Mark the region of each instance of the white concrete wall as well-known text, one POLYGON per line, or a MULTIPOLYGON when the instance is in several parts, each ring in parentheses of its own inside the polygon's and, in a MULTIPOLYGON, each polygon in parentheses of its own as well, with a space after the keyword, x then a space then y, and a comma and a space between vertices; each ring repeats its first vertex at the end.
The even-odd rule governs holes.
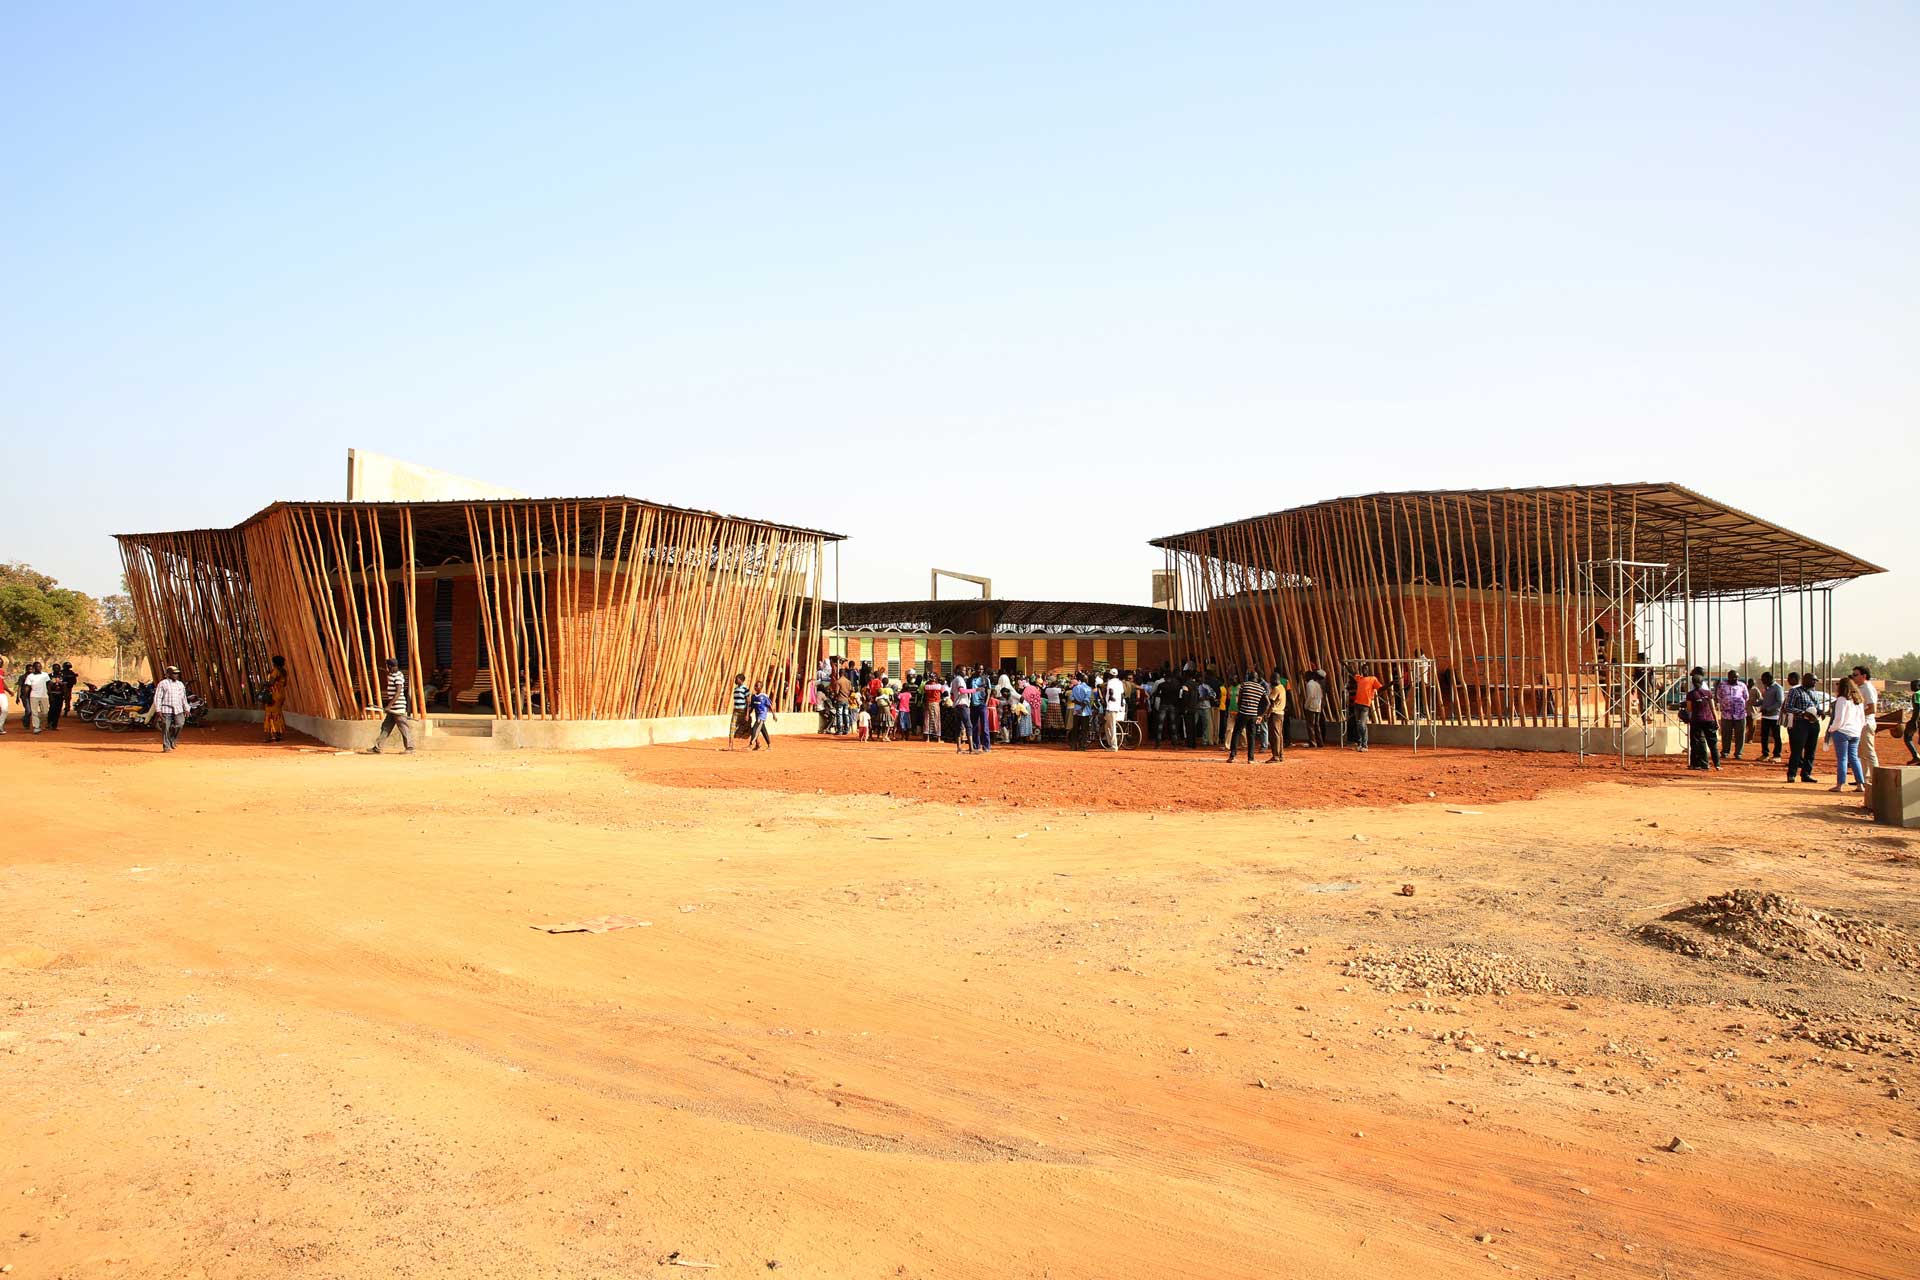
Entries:
MULTIPOLYGON (((443 731, 431 716, 412 723, 417 747, 435 751, 483 751, 521 749, 587 750, 624 748, 691 741, 724 739, 730 726, 730 715, 719 715, 595 721, 587 720, 480 720, 465 718, 452 724, 491 724, 490 737, 443 731)), ((288 713, 288 727, 322 742, 343 749, 363 749, 373 745, 381 723, 378 719, 342 720, 288 713)), ((775 736, 817 732, 818 718, 812 712, 785 713, 769 727, 775 736)), ((232 718, 260 719, 258 712, 238 712, 232 718)))
POLYGON ((479 499, 520 498, 528 495, 487 482, 420 465, 361 449, 348 449, 348 501, 449 501, 479 499))
MULTIPOLYGON (((1573 753, 1580 751, 1580 731, 1576 728, 1520 726, 1462 726, 1442 724, 1423 728, 1419 744, 1423 749, 1432 745, 1451 747, 1573 753)), ((1639 728, 1627 731, 1627 753, 1630 757, 1686 754, 1687 740, 1684 726, 1656 726, 1645 741, 1639 728)), ((1405 745, 1412 741, 1413 729, 1409 725, 1369 725, 1369 740, 1375 743, 1405 745)), ((1617 740, 1611 730, 1588 729, 1586 741, 1587 754, 1618 756, 1617 740)), ((1336 731, 1329 726, 1330 742, 1336 731)))

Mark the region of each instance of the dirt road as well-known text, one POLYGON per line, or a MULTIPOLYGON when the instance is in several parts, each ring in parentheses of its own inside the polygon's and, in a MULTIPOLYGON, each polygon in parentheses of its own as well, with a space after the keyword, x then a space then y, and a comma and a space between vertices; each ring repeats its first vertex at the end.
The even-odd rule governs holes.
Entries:
POLYGON ((0 741, 14 813, 0 859, 0 1258, 23 1277, 594 1276, 779 1273, 801 1277, 1910 1276, 1920 1273, 1920 1117, 1915 1114, 1920 976, 1900 948, 1919 932, 1920 839, 1864 824, 1853 806, 1748 766, 1708 780, 1659 766, 1629 772, 1496 755, 1303 754, 1281 766, 1013 751, 983 759, 790 738, 760 759, 701 745, 636 752, 375 758, 255 744, 244 729, 192 733, 176 757, 77 727, 75 734, 0 741), (1652 945, 1637 930, 1679 907, 1742 886, 1892 926, 1820 948, 1652 945), (531 927, 614 913, 648 922, 613 932, 552 934, 531 927))

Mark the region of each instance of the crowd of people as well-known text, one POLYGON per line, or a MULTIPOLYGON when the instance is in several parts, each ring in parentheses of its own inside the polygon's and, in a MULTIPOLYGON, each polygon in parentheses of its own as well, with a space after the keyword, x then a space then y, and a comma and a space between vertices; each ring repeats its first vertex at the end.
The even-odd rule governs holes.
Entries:
POLYGON ((61 719, 70 714, 75 690, 79 682, 71 662, 28 662, 10 682, 4 659, 0 659, 0 735, 4 735, 11 702, 16 696, 20 702, 23 725, 34 734, 58 730, 61 719))
MULTIPOLYGON (((1376 705, 1389 694, 1389 683, 1360 667, 1348 680, 1342 698, 1335 700, 1327 672, 1313 668, 1294 678, 1279 671, 1227 673, 1211 662, 1190 662, 1143 672, 1112 667, 1043 676, 961 665, 950 673, 911 671, 901 676, 834 656, 819 664, 809 699, 820 717, 820 733, 869 741, 915 740, 952 745, 956 752, 986 752, 994 748, 1056 741, 1076 750, 1117 750, 1142 738, 1154 747, 1189 750, 1226 748, 1229 759, 1265 752, 1265 762, 1283 762, 1290 718, 1305 746, 1321 748, 1332 738, 1341 745, 1365 752, 1376 705), (1344 705, 1344 734, 1338 717, 1344 705)), ((742 715, 751 692, 741 680, 734 691, 735 737, 749 736, 755 723, 742 715)))
MULTIPOLYGON (((1692 669, 1679 715, 1689 729, 1689 769, 1717 772, 1726 761, 1743 761, 1748 744, 1755 745, 1757 762, 1785 760, 1786 781, 1814 783, 1814 765, 1822 742, 1832 749, 1837 777, 1831 792, 1845 791, 1851 775, 1853 791, 1865 791, 1878 760, 1876 737, 1884 698, 1868 667, 1854 666, 1849 676, 1838 678, 1831 693, 1824 691, 1815 673, 1790 672, 1783 684, 1765 671, 1751 684, 1734 669, 1714 680, 1700 666, 1692 669)), ((1920 681, 1910 682, 1911 702, 1902 739, 1911 764, 1920 764, 1920 681)))

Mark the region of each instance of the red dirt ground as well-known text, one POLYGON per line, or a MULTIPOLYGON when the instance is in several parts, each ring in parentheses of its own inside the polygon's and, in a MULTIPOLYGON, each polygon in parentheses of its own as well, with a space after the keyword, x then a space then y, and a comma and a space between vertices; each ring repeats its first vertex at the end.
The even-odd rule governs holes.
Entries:
MULTIPOLYGON (((773 751, 728 750, 720 743, 700 742, 613 753, 633 778, 682 789, 749 788, 796 794, 873 795, 951 803, 1089 811, 1210 811, 1388 806, 1433 800, 1466 805, 1534 798, 1548 791, 1606 781, 1654 782, 1688 778, 1683 759, 1611 760, 1539 753, 1376 747, 1364 754, 1335 748, 1293 749, 1281 764, 1226 762, 1222 752, 1142 749, 1130 752, 1072 751, 1056 746, 997 748, 983 756, 957 756, 952 746, 915 743, 861 743, 848 739, 807 735, 779 738, 773 751)), ((1758 776, 1760 766, 1751 761, 1727 768, 1730 776, 1758 776)))

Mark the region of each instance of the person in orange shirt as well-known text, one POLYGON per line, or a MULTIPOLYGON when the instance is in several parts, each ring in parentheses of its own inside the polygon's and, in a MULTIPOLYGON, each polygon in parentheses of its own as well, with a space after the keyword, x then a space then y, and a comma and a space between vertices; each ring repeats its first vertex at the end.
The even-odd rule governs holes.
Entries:
POLYGON ((1364 752, 1368 750, 1368 727, 1376 695, 1382 687, 1382 682, 1371 674, 1365 665, 1359 667, 1349 683, 1349 697, 1347 743, 1357 751, 1364 752))

